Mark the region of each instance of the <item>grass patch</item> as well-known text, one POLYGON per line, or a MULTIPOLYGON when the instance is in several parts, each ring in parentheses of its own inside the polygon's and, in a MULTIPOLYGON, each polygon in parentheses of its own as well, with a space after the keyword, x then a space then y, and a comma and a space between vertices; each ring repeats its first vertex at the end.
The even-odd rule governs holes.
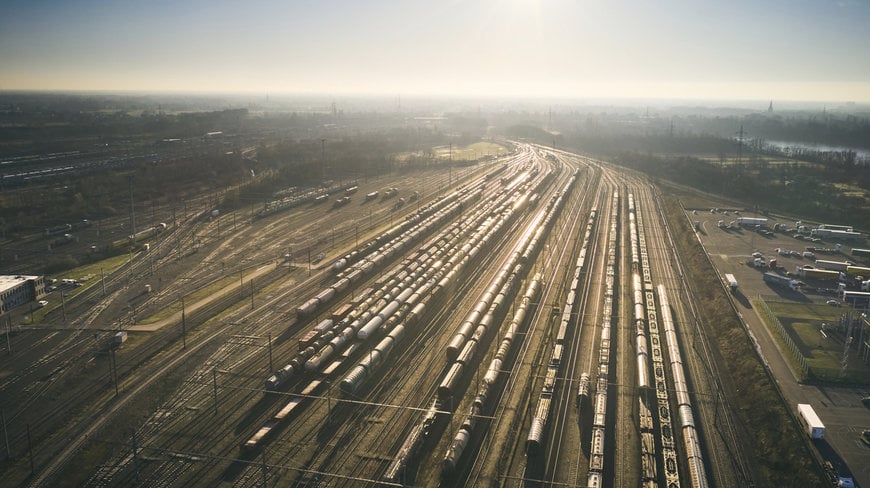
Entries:
POLYGON ((841 364, 845 343, 844 331, 837 325, 844 310, 824 304, 813 304, 782 302, 767 302, 768 307, 776 316, 798 348, 807 363, 810 379, 828 382, 838 382, 852 384, 867 384, 870 377, 870 366, 862 362, 852 350, 844 373, 841 364), (821 331, 823 323, 828 324, 824 334, 821 331))
MULTIPOLYGON (((109 274, 130 260, 130 254, 121 254, 93 263, 68 270, 49 277, 58 279, 65 278, 80 280, 85 286, 89 286, 88 283, 95 280, 98 282, 100 277, 101 267, 104 274, 109 274)), ((67 295, 74 295, 72 292, 67 295)))
MULTIPOLYGON (((799 381, 804 381, 808 379, 808 376, 804 374, 800 365, 794 355, 790 353, 790 349, 784 338, 779 334, 775 325, 771 321, 770 317, 767 314, 763 313, 759 315, 762 321, 771 333, 781 352, 783 351, 782 358, 786 360, 799 381)), ((750 300, 754 309, 759 309, 762 305, 758 303, 758 300, 750 300)))
POLYGON ((704 194, 689 188, 674 184, 670 182, 665 182, 659 181, 660 185, 666 190, 667 194, 679 200, 686 209, 700 209, 697 211, 708 211, 712 208, 723 208, 727 206, 734 209, 744 209, 745 205, 735 202, 731 202, 724 198, 718 195, 704 194))
MULTIPOLYGON (((197 302, 226 288, 231 287, 238 282, 236 275, 227 276, 202 288, 184 296, 185 304, 192 304, 197 302)), ((181 310, 180 301, 177 307, 165 307, 156 313, 141 320, 136 321, 138 324, 147 325, 167 318, 181 310)))
MULTIPOLYGON (((452 159, 457 160, 475 160, 488 155, 499 157, 508 154, 509 150, 503 146, 495 143, 481 141, 462 147, 452 147, 452 159)), ((447 146, 436 148, 436 156, 440 158, 446 159, 451 157, 451 149, 447 146)))
MULTIPOLYGON (((130 256, 126 253, 121 255, 115 256, 93 263, 74 268, 63 272, 47 276, 47 278, 55 279, 59 281, 62 279, 75 279, 82 283, 82 286, 71 288, 66 287, 63 291, 65 299, 71 298, 83 292, 93 286, 99 286, 102 268, 102 274, 107 275, 113 272, 123 265, 130 261, 130 256)), ((50 302, 47 306, 33 311, 31 318, 31 323, 40 323, 48 313, 61 307, 61 302, 54 303, 50 302)))

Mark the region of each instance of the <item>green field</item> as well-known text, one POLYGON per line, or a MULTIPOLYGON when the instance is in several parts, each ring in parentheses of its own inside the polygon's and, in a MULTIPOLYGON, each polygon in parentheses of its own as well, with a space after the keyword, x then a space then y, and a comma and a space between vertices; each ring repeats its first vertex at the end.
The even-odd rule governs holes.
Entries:
POLYGON ((786 302, 767 302, 768 307, 775 314, 807 362, 809 378, 824 381, 853 383, 867 383, 870 376, 870 365, 865 364, 857 355, 854 344, 850 351, 846 369, 842 371, 841 363, 845 346, 843 329, 839 325, 840 317, 847 312, 848 308, 831 307, 825 304, 809 304, 786 302), (824 331, 822 324, 828 324, 824 331))
MULTIPOLYGON (((239 278, 235 275, 225 276, 225 277, 210 284, 191 293, 187 294, 183 297, 188 306, 206 298, 226 288, 238 288, 239 278)), ((181 297, 179 294, 178 306, 172 306, 162 309, 156 313, 143 319, 137 321, 137 324, 144 325, 154 323, 167 318, 180 311, 181 307, 180 303, 181 297)))
MULTIPOLYGON (((461 147, 452 147, 452 160, 476 160, 489 155, 498 157, 509 153, 508 149, 501 145, 489 142, 478 142, 467 146, 461 147)), ((451 157, 451 149, 447 146, 442 146, 435 149, 436 157, 446 159, 451 157)))
MULTIPOLYGON (((75 268, 53 275, 47 276, 47 278, 52 278, 59 281, 62 279, 72 279, 77 280, 83 285, 81 286, 64 291, 64 296, 68 298, 72 297, 84 291, 92 286, 98 286, 100 282, 101 274, 106 275, 111 273, 121 266, 130 261, 131 257, 129 254, 123 254, 93 263, 75 268)), ((32 316, 31 323, 36 323, 41 322, 44 316, 51 311, 61 306, 60 297, 58 294, 57 303, 50 302, 48 306, 34 311, 32 316)))

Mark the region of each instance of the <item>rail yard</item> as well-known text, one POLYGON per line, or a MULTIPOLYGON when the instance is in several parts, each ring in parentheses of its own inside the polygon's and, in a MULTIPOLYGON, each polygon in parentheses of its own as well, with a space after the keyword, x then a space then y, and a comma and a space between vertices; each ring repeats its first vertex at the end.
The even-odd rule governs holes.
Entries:
POLYGON ((16 354, 5 357, 0 389, 9 401, 3 407, 8 442, 25 462, 1 477, 5 485, 160 486, 623 486, 665 487, 754 486, 758 469, 741 446, 748 442, 728 393, 734 389, 701 326, 693 290, 683 270, 657 188, 644 177, 589 158, 549 148, 517 143, 511 155, 453 172, 429 170, 422 174, 342 182, 250 211, 214 214, 204 202, 189 202, 189 211, 158 211, 152 218, 153 240, 121 266, 48 313, 53 326, 18 328, 12 338, 16 354), (126 331, 130 339, 117 346, 110 342, 118 331, 126 331))

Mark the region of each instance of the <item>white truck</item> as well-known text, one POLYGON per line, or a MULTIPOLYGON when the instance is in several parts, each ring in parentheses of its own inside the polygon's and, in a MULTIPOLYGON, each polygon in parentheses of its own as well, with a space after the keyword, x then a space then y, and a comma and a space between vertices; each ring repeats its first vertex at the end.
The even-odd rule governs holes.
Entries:
POLYGON ((766 218, 737 217, 736 221, 737 225, 744 226, 754 226, 756 225, 764 227, 768 225, 768 219, 766 218))
POLYGON ((852 263, 847 261, 842 262, 826 260, 816 260, 816 267, 818 268, 837 271, 846 272, 848 267, 852 265, 852 263))
POLYGON ((738 283, 736 279, 733 274, 727 273, 729 274, 725 274, 725 279, 728 284, 730 288, 732 293, 736 292, 738 285, 738 283))
POLYGON ((810 404, 798 404, 797 407, 801 423, 810 438, 814 440, 819 440, 824 438, 825 432, 825 427, 810 404))

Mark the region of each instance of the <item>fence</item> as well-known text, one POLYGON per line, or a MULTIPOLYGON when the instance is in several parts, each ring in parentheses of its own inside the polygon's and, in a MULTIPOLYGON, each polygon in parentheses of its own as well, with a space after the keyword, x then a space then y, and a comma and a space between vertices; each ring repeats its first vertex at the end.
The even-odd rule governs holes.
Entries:
POLYGON ((801 353, 799 349, 774 313, 769 308, 765 300, 759 295, 756 302, 762 315, 766 318, 766 322, 773 325, 780 337, 784 342, 799 366, 803 376, 806 377, 808 373, 808 366, 804 357, 801 353))

